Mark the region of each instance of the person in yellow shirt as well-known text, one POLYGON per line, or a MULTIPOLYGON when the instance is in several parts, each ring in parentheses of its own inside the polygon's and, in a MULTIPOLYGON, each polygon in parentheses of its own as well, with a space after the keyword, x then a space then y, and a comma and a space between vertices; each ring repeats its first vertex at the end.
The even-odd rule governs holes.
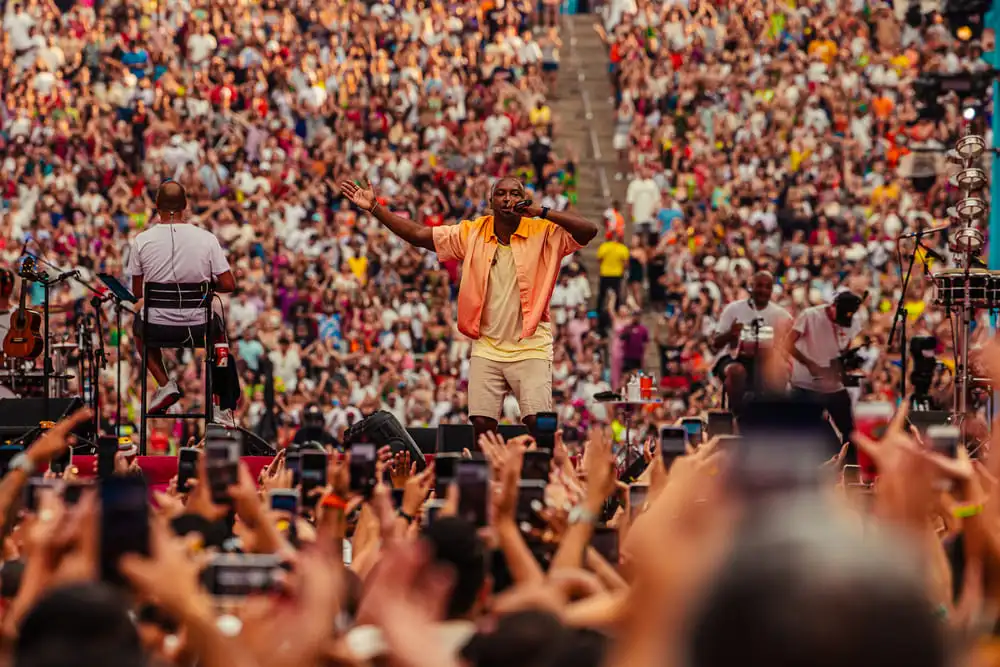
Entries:
POLYGON ((608 292, 613 293, 617 299, 620 295, 623 277, 628 266, 630 254, 628 247, 622 242, 624 234, 616 233, 608 233, 607 240, 600 245, 597 252, 597 257, 600 262, 599 299, 598 303, 602 305, 607 301, 608 292))
POLYGON ((544 101, 538 101, 536 105, 529 113, 529 120, 532 125, 539 129, 546 129, 552 124, 552 115, 550 107, 546 105, 544 101))

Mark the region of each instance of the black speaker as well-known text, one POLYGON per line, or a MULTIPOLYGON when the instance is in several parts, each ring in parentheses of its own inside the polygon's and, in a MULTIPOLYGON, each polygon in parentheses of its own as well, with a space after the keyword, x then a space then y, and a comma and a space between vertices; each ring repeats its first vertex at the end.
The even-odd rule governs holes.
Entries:
POLYGON ((527 426, 523 424, 500 424, 498 427, 498 434, 506 441, 518 436, 530 434, 527 426))
MULTIPOLYGON (((0 440, 27 446, 37 438, 40 432, 40 422, 47 421, 58 422, 84 405, 80 397, 66 398, 49 398, 47 414, 46 413, 46 398, 10 398, 0 400, 0 440)), ((92 421, 82 425, 74 432, 79 438, 91 438, 94 430, 92 421)))
POLYGON ((424 453, 433 453, 437 451, 437 429, 429 427, 407 427, 406 430, 418 448, 424 453))
POLYGON ((276 456, 277 450, 264 439, 250 431, 241 427, 236 427, 242 436, 242 456, 276 456))
POLYGON ((408 432, 399 422, 392 413, 385 411, 377 411, 350 426, 344 434, 344 446, 346 450, 356 443, 373 443, 380 447, 389 445, 394 453, 408 450, 419 471, 427 467, 423 451, 418 447, 408 432))

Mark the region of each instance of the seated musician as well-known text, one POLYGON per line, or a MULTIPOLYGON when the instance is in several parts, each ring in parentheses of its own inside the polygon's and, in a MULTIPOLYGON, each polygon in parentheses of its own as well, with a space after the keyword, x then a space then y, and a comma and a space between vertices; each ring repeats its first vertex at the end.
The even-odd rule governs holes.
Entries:
MULTIPOLYGON (((130 255, 127 270, 132 277, 132 289, 135 296, 142 297, 144 283, 198 283, 212 280, 216 292, 229 293, 235 289, 235 280, 224 252, 217 238, 209 232, 186 221, 187 202, 185 190, 178 182, 168 181, 160 186, 156 196, 157 224, 137 235, 130 255)), ((134 323, 134 333, 139 344, 146 333, 159 341, 182 343, 191 335, 189 327, 205 325, 205 309, 166 309, 150 308, 148 325, 141 321, 142 305, 140 301, 134 323)), ((148 352, 148 368, 158 387, 147 405, 150 413, 163 412, 182 397, 177 382, 169 378, 164 366, 161 349, 151 348, 148 352)), ((210 338, 224 340, 222 319, 216 313, 210 338)))
POLYGON ((738 415, 747 391, 756 387, 762 360, 761 356, 773 343, 773 333, 785 330, 792 319, 788 311, 779 305, 771 302, 774 288, 774 278, 768 271, 759 271, 751 279, 751 293, 749 298, 730 303, 722 311, 716 333, 712 340, 713 350, 721 352, 713 367, 713 374, 724 383, 731 411, 738 415))

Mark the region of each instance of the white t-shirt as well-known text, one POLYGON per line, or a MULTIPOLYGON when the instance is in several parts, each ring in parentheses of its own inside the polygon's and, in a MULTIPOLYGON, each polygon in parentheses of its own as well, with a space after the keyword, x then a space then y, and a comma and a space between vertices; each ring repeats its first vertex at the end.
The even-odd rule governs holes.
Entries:
POLYGON ((660 189, 656 182, 650 178, 645 179, 636 179, 629 183, 627 190, 627 203, 632 206, 632 215, 634 223, 652 222, 661 207, 661 194, 660 189))
MULTIPOLYGON (((807 358, 823 367, 829 367, 834 359, 849 348, 851 340, 860 333, 864 319, 856 313, 850 327, 840 327, 827 314, 827 304, 804 309, 798 317, 792 330, 800 334, 794 347, 807 358)), ((794 387, 827 393, 840 390, 844 387, 838 378, 835 382, 825 382, 817 380, 807 368, 793 357, 791 383, 794 387)))
MULTIPOLYGON (((142 276, 145 283, 196 283, 212 280, 231 269, 217 238, 206 230, 187 223, 166 224, 160 223, 137 235, 128 262, 128 273, 132 276, 142 276)), ((150 323, 180 326, 205 323, 204 309, 164 309, 150 308, 150 323)))
MULTIPOLYGON (((717 333, 722 334, 728 332, 737 321, 746 328, 752 326, 755 321, 761 326, 770 326, 776 331, 793 319, 787 310, 779 305, 770 301, 763 310, 756 309, 751 299, 742 299, 738 301, 730 303, 722 310, 717 327, 717 333)), ((735 346, 729 345, 720 352, 719 358, 728 355, 735 355, 736 351, 735 346)))

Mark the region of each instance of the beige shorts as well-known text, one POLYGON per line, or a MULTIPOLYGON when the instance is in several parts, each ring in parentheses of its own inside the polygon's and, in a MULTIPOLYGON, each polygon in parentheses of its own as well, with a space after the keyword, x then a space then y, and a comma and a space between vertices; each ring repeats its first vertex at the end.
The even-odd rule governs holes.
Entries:
POLYGON ((468 399, 470 416, 486 417, 497 420, 501 417, 504 397, 510 391, 518 401, 522 418, 552 410, 552 361, 541 359, 529 359, 513 362, 501 362, 473 355, 470 364, 468 399))

